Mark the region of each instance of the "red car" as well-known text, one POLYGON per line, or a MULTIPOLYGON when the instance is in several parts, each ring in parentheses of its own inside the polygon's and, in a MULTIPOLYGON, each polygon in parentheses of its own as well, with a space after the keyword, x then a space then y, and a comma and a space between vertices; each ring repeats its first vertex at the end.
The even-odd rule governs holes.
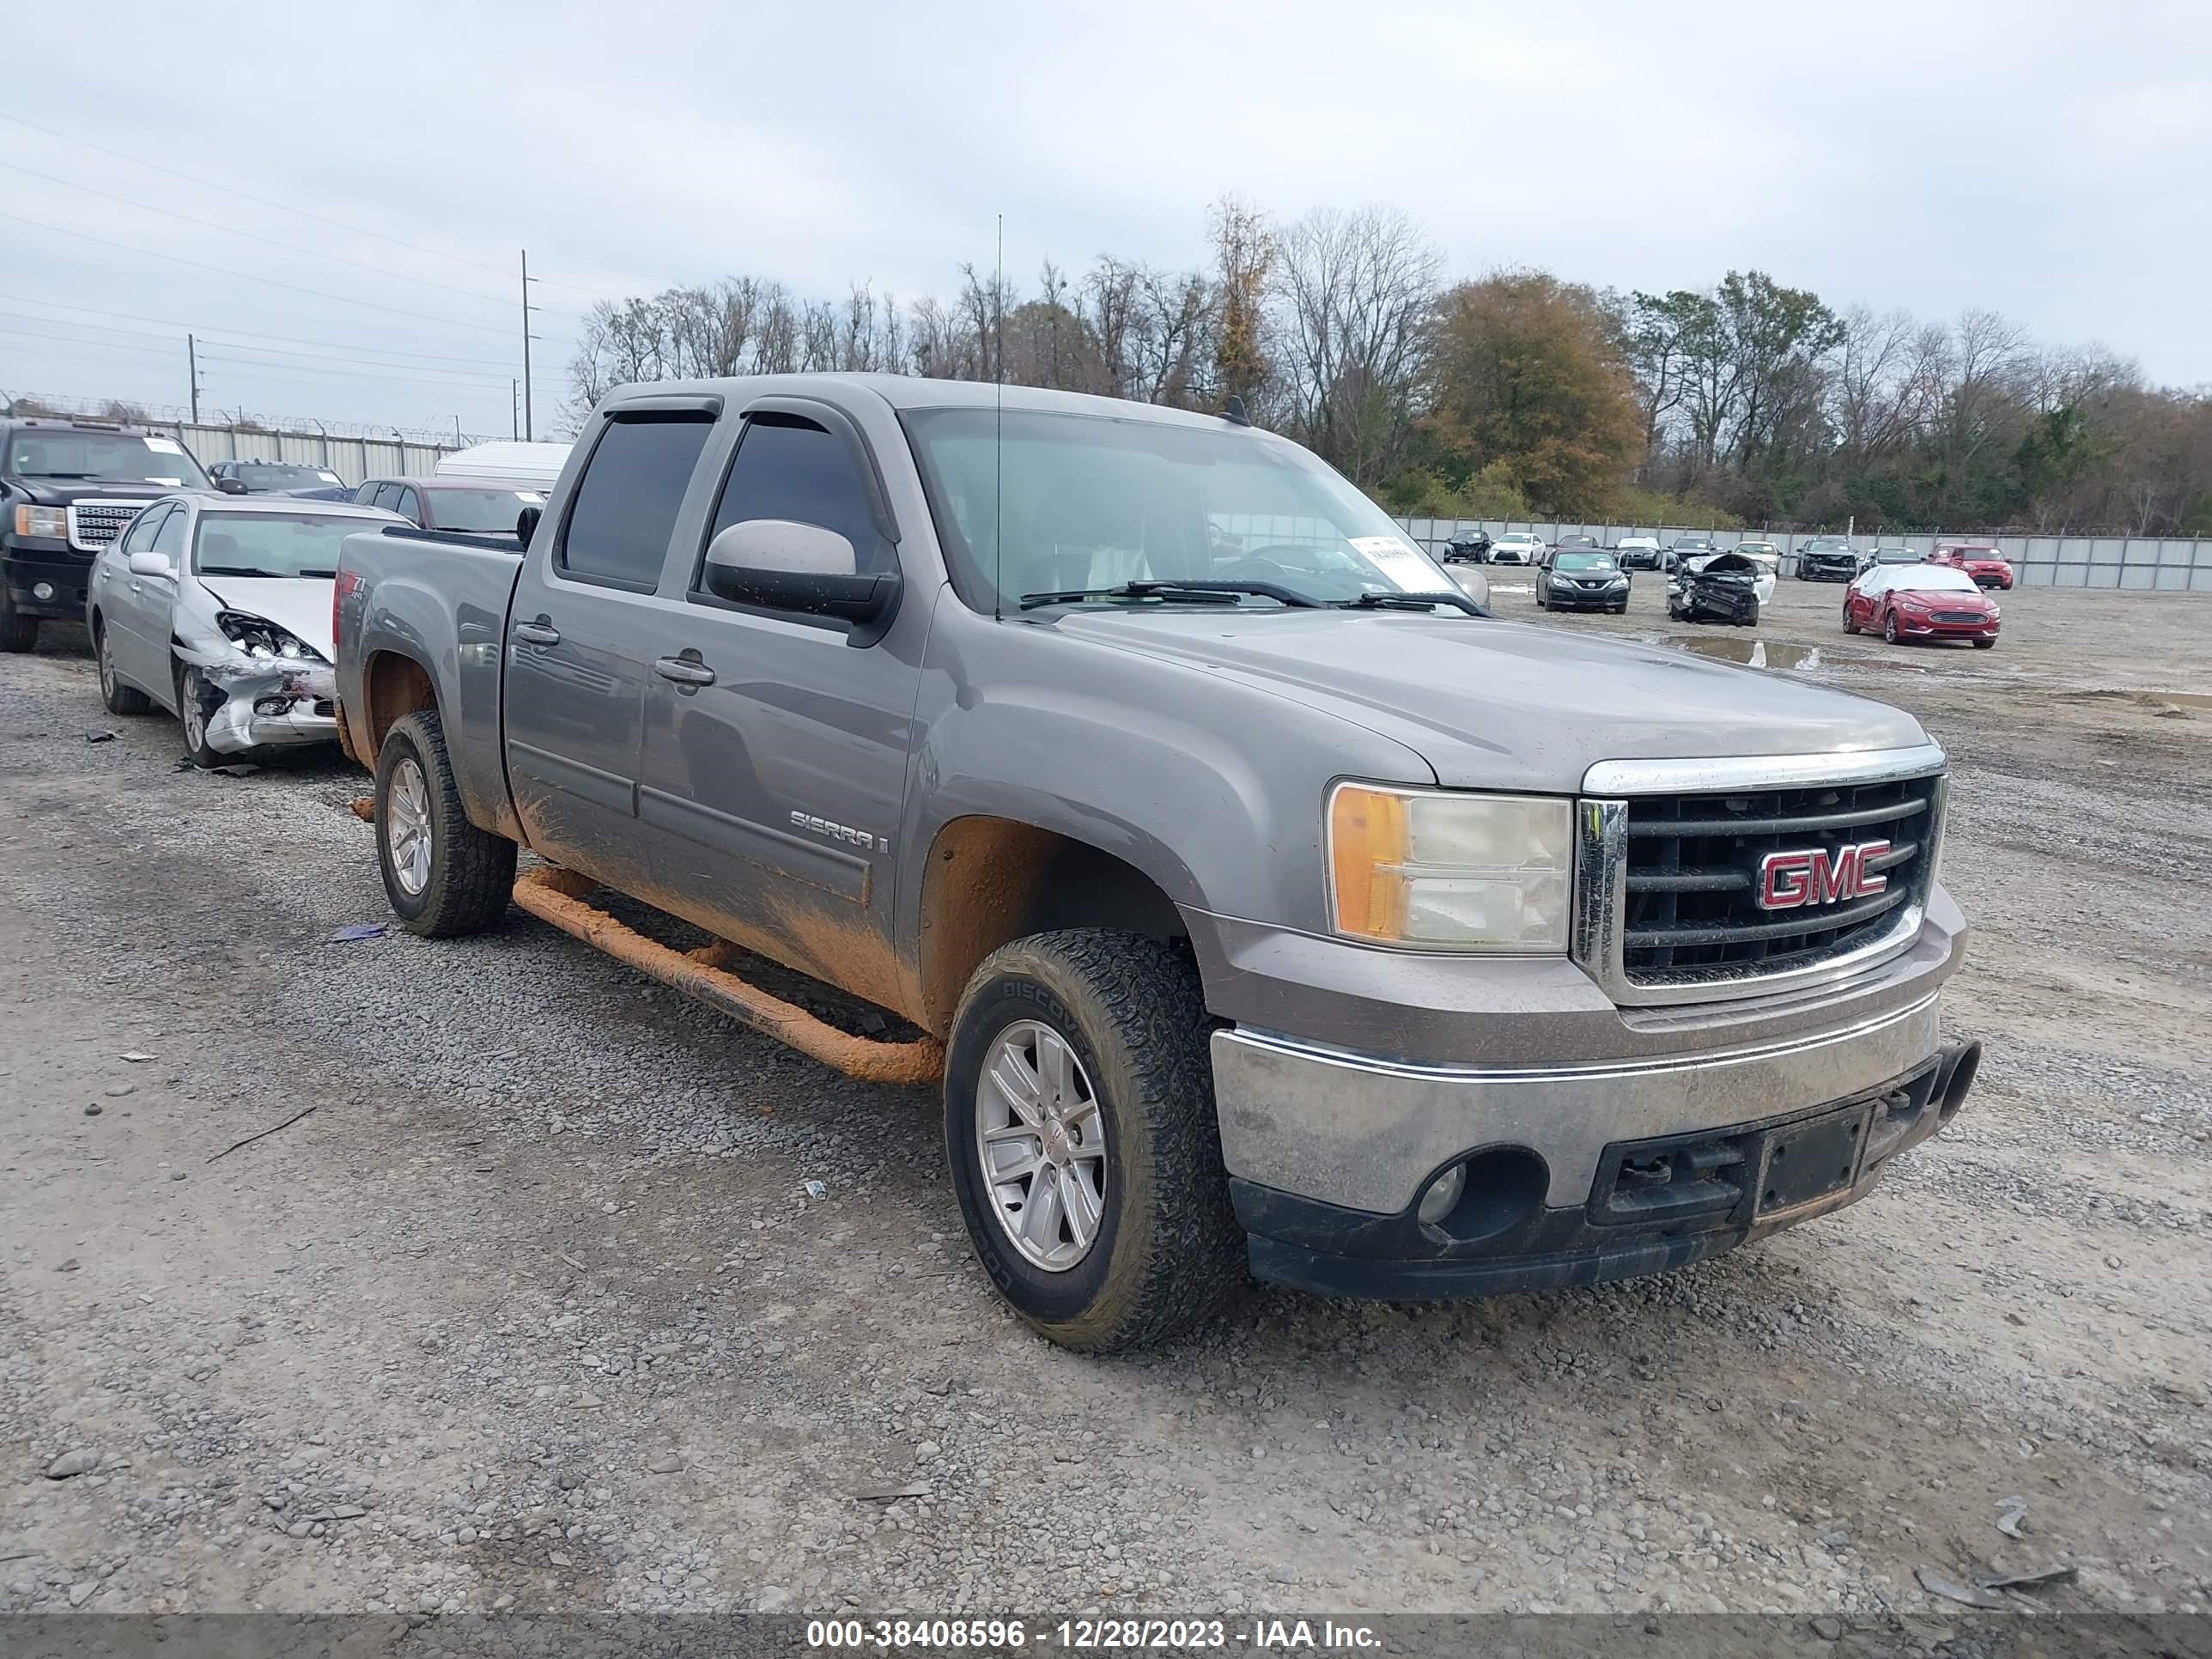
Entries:
POLYGON ((1994 543, 1984 541, 1938 541, 1928 562, 1963 570, 1981 586, 1995 586, 2008 592, 2014 585, 2014 570, 1994 543))
POLYGON ((1908 641, 1969 640, 1978 648, 1992 648, 2000 629, 2000 609, 1963 569, 1931 562, 1905 565, 1872 566, 1846 588, 1842 623, 1846 634, 1879 631, 1891 644, 1908 641))

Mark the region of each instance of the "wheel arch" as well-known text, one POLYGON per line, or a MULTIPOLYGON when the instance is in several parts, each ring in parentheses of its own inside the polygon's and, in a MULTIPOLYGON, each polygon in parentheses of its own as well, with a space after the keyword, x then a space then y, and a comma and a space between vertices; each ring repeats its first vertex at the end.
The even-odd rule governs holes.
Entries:
POLYGON ((363 707, 357 711, 349 706, 341 706, 350 743, 366 764, 373 768, 385 737, 399 718, 419 710, 438 710, 439 702, 434 678, 426 666, 411 655, 396 649, 380 648, 371 654, 362 667, 363 707))
POLYGON ((1128 858, 1078 836, 1022 819, 973 812, 950 819, 938 829, 925 860, 919 897, 916 1012, 922 1028, 941 1036, 948 1031, 962 993, 977 966, 994 951, 1017 939, 1043 933, 1094 927, 1137 933, 1187 951, 1188 930, 1168 884, 1128 858))

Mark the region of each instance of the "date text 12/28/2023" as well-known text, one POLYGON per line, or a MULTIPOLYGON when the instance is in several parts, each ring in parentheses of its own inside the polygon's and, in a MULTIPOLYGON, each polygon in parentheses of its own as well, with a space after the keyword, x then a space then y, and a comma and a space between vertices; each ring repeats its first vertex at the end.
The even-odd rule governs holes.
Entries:
POLYGON ((1035 1624, 1020 1619, 902 1619, 809 1620, 805 1638, 810 1650, 890 1652, 904 1650, 1009 1652, 1031 1648, 1079 1651, 1248 1649, 1264 1650, 1364 1650, 1381 1646, 1381 1637, 1369 1626, 1329 1620, 1085 1618, 1035 1624))

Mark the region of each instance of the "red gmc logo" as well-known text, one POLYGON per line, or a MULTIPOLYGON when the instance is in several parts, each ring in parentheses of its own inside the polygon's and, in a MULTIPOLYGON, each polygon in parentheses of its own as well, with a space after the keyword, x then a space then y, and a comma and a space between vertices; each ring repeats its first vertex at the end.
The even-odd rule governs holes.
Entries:
POLYGON ((1888 840, 1875 840, 1844 847, 1832 854, 1820 848, 1769 853, 1762 857, 1758 868, 1757 901, 1761 908, 1777 911, 1877 895, 1887 888, 1887 874, 1867 868, 1868 861, 1889 853, 1892 844, 1888 840))

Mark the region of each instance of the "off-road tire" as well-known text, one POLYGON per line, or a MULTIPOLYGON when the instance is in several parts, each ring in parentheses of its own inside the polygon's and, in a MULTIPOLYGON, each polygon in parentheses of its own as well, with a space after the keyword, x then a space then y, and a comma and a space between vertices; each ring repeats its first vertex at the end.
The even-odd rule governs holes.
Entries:
POLYGON ((1135 934, 1085 928, 1031 935, 995 951, 972 975, 952 1021, 943 1089, 947 1152, 954 1186, 977 1257, 1007 1303, 1038 1331, 1071 1351, 1097 1353, 1167 1340, 1196 1325, 1245 1282, 1243 1236, 1231 1210, 1214 1107, 1206 1010, 1195 968, 1159 942, 1135 934), (1070 1045, 1091 1080, 1106 1133, 1109 1172, 1098 1234, 1087 1256, 1062 1273, 1032 1267, 1006 1237, 982 1181, 975 1134, 976 1090, 986 1056, 1000 1034, 1021 1019, 1048 1024, 1070 1045))
POLYGON ((33 616, 25 616, 16 611, 3 587, 0 587, 0 652, 13 653, 30 653, 35 649, 42 618, 33 616))
POLYGON ((120 716, 143 716, 153 711, 152 700, 143 691, 122 682, 115 671, 108 648, 105 621, 94 628, 94 644, 103 707, 108 713, 120 716))
POLYGON ((374 797, 378 859, 387 901, 406 930, 424 937, 455 937, 483 933, 498 923, 506 912, 513 889, 517 852, 516 843, 478 829, 465 814, 437 712, 425 708, 402 717, 388 731, 376 757, 374 797), (393 819, 387 803, 392 775, 403 759, 414 758, 428 786, 432 847, 428 878, 420 893, 409 895, 396 876, 390 838, 393 819))

